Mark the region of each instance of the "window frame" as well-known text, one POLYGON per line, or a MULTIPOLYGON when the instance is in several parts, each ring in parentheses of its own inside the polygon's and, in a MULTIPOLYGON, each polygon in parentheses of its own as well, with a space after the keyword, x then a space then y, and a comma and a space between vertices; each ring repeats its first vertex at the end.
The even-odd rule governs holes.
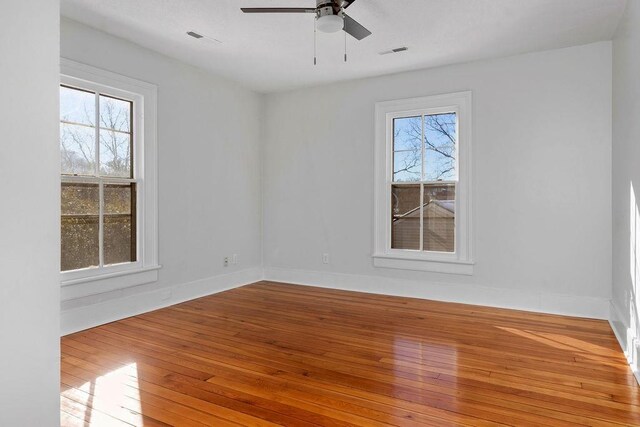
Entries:
POLYGON ((375 112, 376 134, 374 156, 375 193, 374 220, 375 224, 373 262, 376 267, 392 268, 469 275, 473 274, 473 269, 471 203, 471 181, 472 95, 470 91, 381 102, 376 103, 375 112), (455 232, 454 252, 438 252, 391 248, 391 193, 393 185, 427 184, 432 181, 422 181, 397 183, 393 183, 393 167, 394 119, 400 118, 439 114, 456 112, 457 122, 457 164, 455 232))
MULTIPOLYGON (((157 86, 94 67, 61 58, 60 85, 66 86, 131 101, 133 105, 131 128, 133 136, 132 145, 133 163, 132 178, 101 176, 77 176, 60 174, 61 183, 85 183, 98 184, 102 191, 103 185, 125 183, 136 183, 136 261, 61 272, 61 285, 63 289, 63 300, 95 294, 156 281, 159 267, 157 242, 157 173, 156 132, 157 86)), ((99 211, 103 212, 101 196, 99 211)))

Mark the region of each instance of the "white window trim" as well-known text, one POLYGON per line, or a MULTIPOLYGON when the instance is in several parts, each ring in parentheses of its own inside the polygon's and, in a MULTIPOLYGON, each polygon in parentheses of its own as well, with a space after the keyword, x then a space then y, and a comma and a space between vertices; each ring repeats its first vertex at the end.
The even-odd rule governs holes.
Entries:
MULTIPOLYGON (((136 262, 102 267, 98 269, 86 269, 61 272, 62 300, 73 299, 157 281, 160 267, 158 260, 158 207, 157 186, 158 182, 157 165, 157 86, 152 84, 66 59, 61 57, 61 84, 102 92, 125 99, 134 101, 134 172, 135 182, 142 183, 137 190, 137 236, 138 256, 136 262)), ((81 177, 69 177, 69 179, 83 181, 81 177)))
POLYGON ((472 95, 470 91, 447 94, 382 102, 376 103, 375 114, 376 134, 374 156, 375 201, 374 212, 374 247, 373 258, 374 266, 379 267, 469 275, 473 275, 472 201, 471 181, 472 95), (391 151, 393 147, 393 119, 398 117, 455 111, 458 116, 458 181, 456 189, 456 251, 452 253, 391 249, 391 185, 393 170, 391 151))

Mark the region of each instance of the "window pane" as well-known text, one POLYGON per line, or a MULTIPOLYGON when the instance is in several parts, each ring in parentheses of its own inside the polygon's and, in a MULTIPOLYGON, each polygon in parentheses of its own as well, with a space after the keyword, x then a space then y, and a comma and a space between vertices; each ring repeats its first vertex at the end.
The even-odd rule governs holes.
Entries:
POLYGON ((422 159, 421 136, 421 117, 394 118, 393 164, 394 168, 393 181, 398 182, 405 182, 420 181, 422 172, 422 159))
POLYGON ((93 175, 95 164, 95 132, 94 128, 84 126, 61 123, 60 128, 61 169, 62 174, 79 175, 93 175))
POLYGON ((424 251, 455 252, 455 184, 424 185, 423 240, 424 251))
POLYGON ((392 226, 391 247, 395 249, 407 249, 420 250, 420 184, 415 185, 396 185, 392 186, 391 206, 392 212, 392 226))
POLYGON ((457 120, 456 113, 448 113, 444 114, 430 115, 425 116, 425 181, 452 180, 457 180, 456 160, 457 130, 457 120))
POLYGON ((421 158, 421 151, 417 150, 415 151, 408 151, 394 152, 394 171, 393 182, 413 182, 420 181, 422 171, 421 158))
POLYGON ((135 184, 110 184, 108 185, 104 184, 104 259, 105 265, 136 261, 136 203, 135 205, 136 191, 135 184))
POLYGON ((131 102, 117 99, 102 95, 99 98, 100 106, 100 127, 125 132, 130 132, 131 102))
POLYGON ((100 174, 104 176, 108 176, 132 178, 131 167, 131 161, 130 152, 131 154, 130 138, 129 134, 122 133, 111 130, 100 130, 100 174))
POLYGON ((99 188, 97 184, 79 184, 63 183, 61 190, 61 270, 64 271, 99 266, 99 188))
POLYGON ((60 86, 60 120, 94 126, 95 118, 95 94, 93 93, 71 88, 60 86))
POLYGON ((420 145, 422 129, 421 126, 421 116, 415 117, 406 117, 394 119, 394 134, 393 149, 394 151, 415 150, 420 151, 421 149, 420 145))

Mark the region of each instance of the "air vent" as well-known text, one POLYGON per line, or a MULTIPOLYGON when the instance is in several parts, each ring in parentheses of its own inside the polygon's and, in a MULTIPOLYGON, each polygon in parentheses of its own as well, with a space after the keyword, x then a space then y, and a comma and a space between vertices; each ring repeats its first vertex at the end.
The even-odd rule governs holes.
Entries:
POLYGON ((215 43, 222 43, 221 41, 212 37, 198 33, 194 31, 189 31, 185 33, 189 36, 199 40, 204 40, 215 43))
POLYGON ((186 34, 194 38, 199 39, 204 38, 204 36, 195 32, 191 31, 188 31, 186 34))
POLYGON ((381 55, 385 55, 394 53, 398 53, 403 52, 408 50, 408 47, 400 47, 389 50, 378 53, 381 55))

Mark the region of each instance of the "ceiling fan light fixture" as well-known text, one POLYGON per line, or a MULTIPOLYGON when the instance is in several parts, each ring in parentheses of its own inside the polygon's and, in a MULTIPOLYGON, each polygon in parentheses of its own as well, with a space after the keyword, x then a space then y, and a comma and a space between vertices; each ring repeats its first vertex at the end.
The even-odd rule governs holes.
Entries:
POLYGON ((317 29, 322 32, 327 33, 334 33, 339 31, 344 28, 344 20, 342 16, 334 15, 325 15, 317 18, 317 29))

